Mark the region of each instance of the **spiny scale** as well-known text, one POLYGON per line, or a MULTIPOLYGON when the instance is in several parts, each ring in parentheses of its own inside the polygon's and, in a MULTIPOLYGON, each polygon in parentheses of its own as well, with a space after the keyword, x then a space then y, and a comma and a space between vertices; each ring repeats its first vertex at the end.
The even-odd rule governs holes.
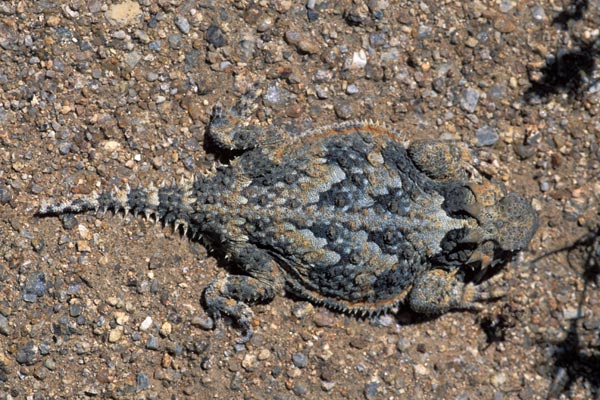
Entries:
MULTIPOLYGON (((178 184, 164 185, 157 187, 151 183, 146 190, 141 186, 132 189, 129 184, 125 184, 122 190, 115 185, 111 191, 99 193, 93 192, 89 195, 71 201, 55 204, 43 202, 37 212, 38 216, 60 215, 69 213, 78 214, 86 212, 92 212, 101 215, 110 210, 116 213, 123 213, 124 217, 130 213, 135 217, 142 213, 147 220, 152 220, 156 223, 163 222, 167 225, 171 225, 176 232, 183 228, 182 232, 185 237, 189 229, 189 216, 192 211, 192 206, 196 199, 193 195, 194 181, 182 178, 178 184)), ((194 229, 195 238, 200 236, 199 230, 194 229)))

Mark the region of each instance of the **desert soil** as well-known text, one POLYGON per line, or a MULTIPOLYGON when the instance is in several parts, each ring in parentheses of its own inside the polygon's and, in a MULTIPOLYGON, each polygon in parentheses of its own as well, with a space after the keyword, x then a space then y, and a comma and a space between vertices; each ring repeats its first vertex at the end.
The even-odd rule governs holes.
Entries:
POLYGON ((489 399, 598 398, 600 390, 599 196, 600 192, 600 1, 439 1, 144 0, 86 1, 17 0, 0 2, 0 399, 132 398, 137 399, 489 399), (168 228, 129 216, 38 218, 33 215, 41 200, 69 198, 112 186, 158 183, 209 170, 215 162, 232 157, 206 144, 206 129, 214 104, 231 105, 257 80, 264 87, 261 105, 253 117, 256 123, 280 126, 292 135, 312 127, 352 119, 381 121, 409 140, 417 138, 455 139, 471 144, 480 156, 480 172, 530 199, 541 221, 529 249, 507 266, 498 285, 508 294, 479 313, 458 312, 427 320, 405 310, 368 320, 336 313, 287 295, 255 307, 255 335, 249 343, 239 344, 240 331, 226 317, 214 325, 200 302, 203 287, 232 267, 168 228))

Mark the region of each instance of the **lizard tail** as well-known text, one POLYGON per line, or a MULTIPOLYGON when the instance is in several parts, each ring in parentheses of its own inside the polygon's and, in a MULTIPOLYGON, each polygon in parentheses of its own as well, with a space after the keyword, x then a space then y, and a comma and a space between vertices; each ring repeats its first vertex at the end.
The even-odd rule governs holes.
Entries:
POLYGON ((94 192, 88 196, 61 203, 43 202, 35 214, 39 216, 56 216, 66 214, 79 214, 87 212, 104 213, 110 210, 116 213, 120 212, 126 215, 130 213, 136 216, 141 213, 148 219, 152 218, 157 222, 161 221, 166 225, 174 226, 175 230, 183 229, 183 235, 187 234, 190 216, 194 210, 195 195, 193 197, 193 187, 194 179, 166 186, 156 187, 152 184, 147 188, 140 187, 132 188, 127 185, 122 189, 115 188, 110 191, 99 193, 94 192))

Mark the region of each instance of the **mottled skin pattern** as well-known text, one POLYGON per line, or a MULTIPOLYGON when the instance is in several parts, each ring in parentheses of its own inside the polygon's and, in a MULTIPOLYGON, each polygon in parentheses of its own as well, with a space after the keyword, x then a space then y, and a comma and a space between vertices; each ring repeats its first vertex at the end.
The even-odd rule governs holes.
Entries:
POLYGON ((235 318, 249 335, 252 316, 248 303, 269 300, 284 289, 316 303, 347 312, 373 315, 405 303, 415 311, 428 314, 440 314, 453 309, 479 309, 479 302, 499 295, 482 282, 465 283, 465 275, 483 276, 488 268, 504 264, 517 252, 526 248, 537 226, 536 214, 522 197, 505 193, 503 187, 472 176, 470 152, 458 142, 418 141, 405 148, 396 132, 373 123, 349 122, 309 131, 291 140, 274 128, 244 127, 241 123, 254 108, 256 92, 251 91, 225 115, 219 106, 215 110, 208 134, 219 146, 245 151, 228 165, 218 167, 215 173, 173 186, 117 190, 57 205, 43 204, 37 215, 47 215, 112 210, 144 214, 180 229, 192 239, 202 237, 246 274, 230 275, 209 284, 204 296, 208 310, 215 316, 224 313, 235 318))

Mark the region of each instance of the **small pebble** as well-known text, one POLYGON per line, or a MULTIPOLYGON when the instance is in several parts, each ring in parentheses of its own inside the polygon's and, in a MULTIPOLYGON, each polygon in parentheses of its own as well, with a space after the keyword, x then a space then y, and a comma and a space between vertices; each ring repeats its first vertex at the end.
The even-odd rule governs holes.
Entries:
POLYGON ((146 348, 150 350, 158 350, 159 346, 159 340, 158 338, 153 336, 149 336, 146 342, 146 348))
POLYGON ((543 7, 536 5, 531 8, 531 14, 533 18, 536 22, 540 22, 544 20, 545 16, 545 12, 543 7))
POLYGON ((205 38, 207 42, 216 48, 222 47, 226 45, 226 39, 222 31, 219 27, 215 25, 210 25, 206 32, 205 38))
POLYGON ((9 187, 3 186, 5 185, 0 185, 0 205, 2 205, 6 204, 10 202, 12 198, 12 196, 8 188, 9 187))
POLYGON ((213 319, 211 317, 205 316, 197 316, 192 318, 191 323, 194 326, 196 326, 204 330, 210 330, 214 329, 215 324, 213 319))
POLYGON ((463 110, 469 112, 474 112, 478 104, 479 99, 480 95, 477 90, 471 88, 467 88, 462 94, 460 101, 460 105, 463 110))
POLYGON ((399 352, 405 352, 410 348, 411 344, 409 339, 402 337, 398 340, 396 347, 399 352))
POLYGON ((334 325, 335 321, 334 316, 327 310, 322 309, 314 315, 313 320, 316 326, 321 327, 330 327, 334 325))
POLYGON ((491 146, 497 143, 499 136, 497 132, 494 128, 487 126, 480 128, 475 131, 475 137, 477 141, 476 144, 478 146, 491 146))
POLYGON ((379 388, 379 383, 377 382, 370 382, 365 385, 364 391, 364 395, 367 400, 369 400, 377 398, 377 392, 379 388))
POLYGON ((108 341, 111 343, 114 343, 120 340, 122 336, 123 332, 123 328, 119 326, 114 329, 112 329, 109 333, 108 341))
POLYGON ((311 303, 307 302, 296 302, 292 307, 292 313, 296 318, 301 319, 305 317, 309 314, 314 310, 314 306, 311 303))
POLYGON ((242 360, 242 366, 245 370, 249 372, 254 371, 257 367, 257 357, 253 354, 247 353, 242 360))
POLYGON ((36 302, 38 298, 44 296, 47 290, 45 273, 41 272, 36 272, 38 273, 33 273, 28 276, 23 289, 23 300, 27 302, 36 302))
POLYGON ((292 389, 293 393, 297 396, 302 397, 308 394, 308 389, 307 385, 301 382, 295 382, 292 389))
POLYGON ((179 15, 175 17, 175 23, 181 32, 185 34, 189 33, 190 29, 190 25, 188 19, 180 15, 179 15))
POLYGON ((149 379, 147 375, 143 373, 138 373, 136 376, 136 387, 137 391, 141 391, 146 390, 149 386, 149 379))
POLYGON ((6 336, 8 336, 10 332, 10 328, 9 321, 6 317, 0 314, 0 334, 2 334, 6 336))
POLYGON ((308 362, 308 358, 304 353, 300 352, 297 352, 292 355, 292 360, 295 366, 299 368, 304 368, 307 366, 308 362))
POLYGON ((159 332, 161 336, 165 337, 170 335, 172 331, 172 324, 169 322, 167 321, 162 324, 162 325, 159 332))
POLYGON ((28 341, 23 347, 18 350, 16 355, 16 359, 19 364, 27 365, 31 365, 35 364, 38 360, 38 348, 33 341, 28 341))
POLYGON ((415 374, 424 376, 425 375, 429 375, 430 372, 428 368, 421 364, 415 364, 414 366, 414 370, 415 374))
POLYGON ((139 328, 142 332, 146 332, 152 325, 153 321, 151 317, 149 316, 148 315, 140 325, 139 328))

